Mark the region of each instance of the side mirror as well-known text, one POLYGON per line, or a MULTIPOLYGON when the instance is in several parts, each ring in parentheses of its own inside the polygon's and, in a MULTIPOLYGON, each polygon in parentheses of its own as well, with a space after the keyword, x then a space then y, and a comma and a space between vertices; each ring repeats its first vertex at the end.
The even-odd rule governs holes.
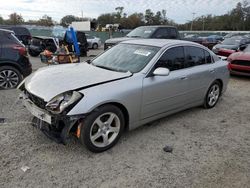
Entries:
POLYGON ((91 62, 91 60, 89 59, 85 61, 87 62, 86 63, 90 64, 91 62))
POLYGON ((168 76, 170 72, 171 71, 167 68, 159 67, 160 68, 156 68, 153 73, 154 76, 168 76))
POLYGON ((241 45, 239 48, 240 51, 243 51, 246 47, 246 45, 241 45))

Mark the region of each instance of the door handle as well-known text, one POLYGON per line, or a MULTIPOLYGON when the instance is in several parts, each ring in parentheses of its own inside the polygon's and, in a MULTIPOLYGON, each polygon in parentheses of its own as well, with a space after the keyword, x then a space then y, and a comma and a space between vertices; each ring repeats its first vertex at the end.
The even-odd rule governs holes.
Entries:
POLYGON ((209 70, 210 73, 214 73, 215 71, 215 69, 213 69, 209 70))
POLYGON ((183 76, 179 79, 183 80, 187 80, 187 76, 183 76))

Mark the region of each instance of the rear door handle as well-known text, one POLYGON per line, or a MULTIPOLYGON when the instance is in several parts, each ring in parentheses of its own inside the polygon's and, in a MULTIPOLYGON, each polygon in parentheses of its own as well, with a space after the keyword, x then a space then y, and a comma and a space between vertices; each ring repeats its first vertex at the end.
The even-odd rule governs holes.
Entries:
POLYGON ((210 69, 209 71, 210 73, 214 73, 215 71, 215 69, 210 69))
POLYGON ((183 80, 187 80, 187 76, 183 76, 179 79, 183 80))

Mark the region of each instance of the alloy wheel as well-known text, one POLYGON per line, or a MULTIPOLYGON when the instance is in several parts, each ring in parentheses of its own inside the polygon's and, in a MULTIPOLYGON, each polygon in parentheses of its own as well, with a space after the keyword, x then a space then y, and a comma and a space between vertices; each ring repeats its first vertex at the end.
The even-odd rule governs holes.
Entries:
POLYGON ((119 118, 116 114, 111 112, 107 112, 98 116, 94 122, 91 127, 90 134, 90 139, 93 145, 94 145, 97 147, 105 147, 111 144, 117 137, 120 131, 121 126, 121 122, 119 118))
POLYGON ((208 96, 208 102, 209 106, 211 106, 215 105, 219 98, 220 93, 220 89, 219 85, 215 84, 210 88, 208 96))
POLYGON ((19 77, 17 73, 15 71, 11 70, 2 70, 0 73, 0 88, 8 89, 10 88, 14 88, 18 85, 19 81, 19 77))

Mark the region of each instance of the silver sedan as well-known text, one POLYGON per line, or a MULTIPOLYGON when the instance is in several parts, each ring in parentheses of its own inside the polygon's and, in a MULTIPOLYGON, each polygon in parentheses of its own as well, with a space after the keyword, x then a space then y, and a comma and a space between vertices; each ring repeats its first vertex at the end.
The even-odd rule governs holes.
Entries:
POLYGON ((71 133, 80 139, 81 142, 90 150, 94 152, 101 152, 110 148, 115 145, 125 130, 132 130, 144 124, 174 113, 196 106, 203 106, 210 109, 216 105, 220 97, 227 87, 229 76, 229 72, 227 66, 227 62, 221 60, 208 49, 198 44, 186 41, 153 39, 140 39, 142 40, 125 41, 106 51, 88 63, 48 66, 50 67, 40 69, 24 80, 18 87, 22 92, 21 97, 26 107, 36 118, 34 119, 39 128, 48 136, 57 140, 58 142, 67 143, 67 139, 71 133))

